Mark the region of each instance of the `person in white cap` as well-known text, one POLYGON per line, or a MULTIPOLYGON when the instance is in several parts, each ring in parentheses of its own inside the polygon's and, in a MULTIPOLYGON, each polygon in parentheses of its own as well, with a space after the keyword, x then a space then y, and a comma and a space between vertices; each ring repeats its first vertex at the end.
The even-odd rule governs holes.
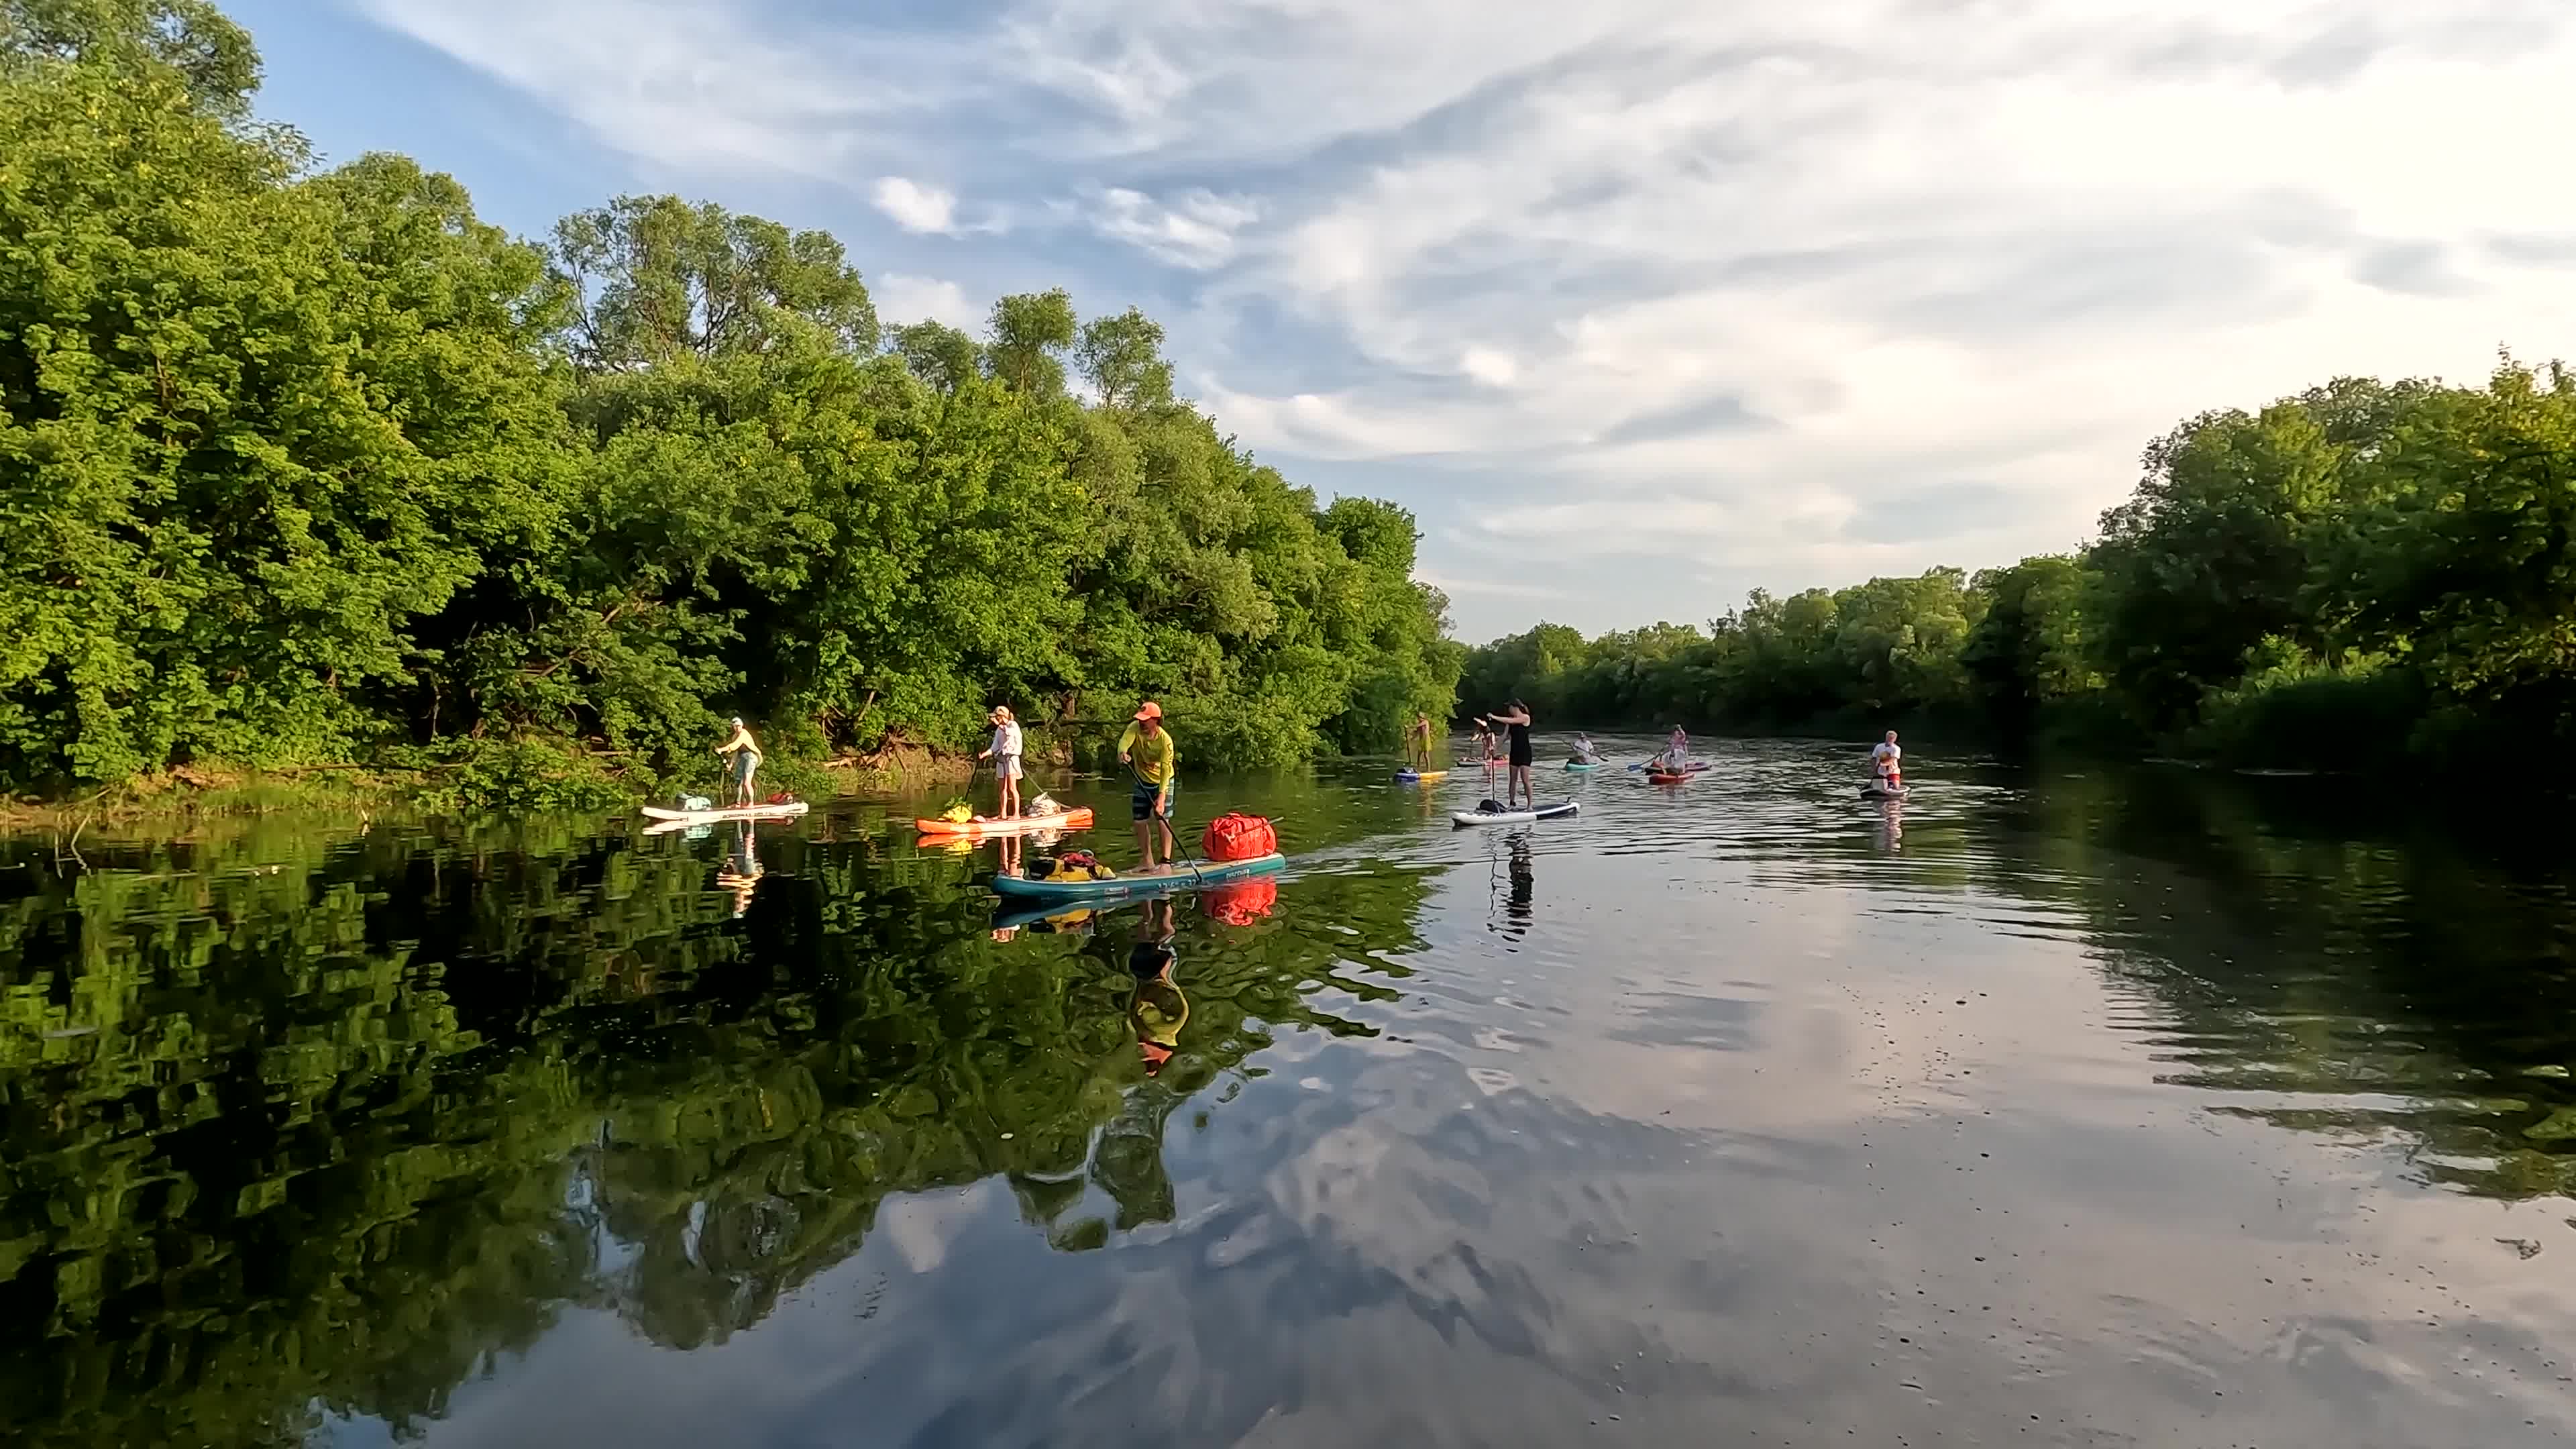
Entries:
POLYGON ((730 765, 737 806, 747 808, 753 804, 753 780, 762 758, 761 752, 742 718, 738 716, 730 720, 732 736, 714 752, 721 756, 732 755, 730 765))

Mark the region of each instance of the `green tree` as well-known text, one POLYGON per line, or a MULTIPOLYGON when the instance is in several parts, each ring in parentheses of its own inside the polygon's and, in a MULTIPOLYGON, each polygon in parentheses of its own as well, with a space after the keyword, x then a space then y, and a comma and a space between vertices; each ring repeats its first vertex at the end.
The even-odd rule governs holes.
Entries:
POLYGON ((410 620, 440 609, 477 574, 485 541, 542 525, 551 411, 542 362, 524 349, 536 277, 527 254, 475 224, 453 185, 382 160, 307 182, 293 179, 303 153, 287 138, 236 133, 189 103, 181 74, 75 65, 0 82, 0 132, 13 138, 0 183, 0 527, 7 531, 0 573, 0 731, 17 780, 107 779, 204 754, 253 761, 344 759, 382 728, 368 701, 411 682, 410 620))
POLYGON ((2012 566, 1980 573, 1971 585, 1988 600, 1985 612, 1970 631, 1960 655, 1972 689, 1988 714, 2015 732, 2027 727, 2044 707, 2098 692, 2104 682, 2093 664, 2094 649, 2087 630, 2088 606, 2096 585, 2081 560, 2071 556, 2051 555, 2027 558, 2012 566))
POLYGON ((566 339, 572 353, 588 371, 603 372, 656 364, 688 353, 702 357, 778 346, 783 319, 795 318, 825 333, 842 349, 863 354, 877 350, 880 328, 867 290, 836 239, 820 231, 794 232, 777 223, 667 196, 628 196, 564 219, 555 230, 554 256, 580 303, 566 339))
POLYGON ((175 76, 193 102, 209 114, 232 120, 246 114, 248 97, 259 86, 261 66, 250 36, 208 0, 0 0, 0 78, 31 79, 37 66, 77 64, 156 77, 175 76))
POLYGON ((2360 646, 2402 655, 2443 698, 2462 710, 2502 711, 2520 727, 2567 739, 2576 697, 2576 453, 2576 375, 2558 363, 2536 370, 2507 358, 2484 389, 2446 389, 2411 408, 2376 464, 2376 495, 2341 526, 2315 574, 2317 594, 2360 646))
POLYGON ((1077 316, 1069 295, 1060 288, 1041 293, 1007 296, 997 301, 991 310, 985 356, 990 375, 1018 392, 1041 400, 1061 396, 1065 385, 1065 355, 1078 341, 1077 316))
POLYGON ((1082 326, 1075 348, 1076 358, 1104 408, 1158 408, 1172 401, 1172 368, 1162 357, 1163 329, 1133 307, 1115 316, 1094 319, 1082 326))

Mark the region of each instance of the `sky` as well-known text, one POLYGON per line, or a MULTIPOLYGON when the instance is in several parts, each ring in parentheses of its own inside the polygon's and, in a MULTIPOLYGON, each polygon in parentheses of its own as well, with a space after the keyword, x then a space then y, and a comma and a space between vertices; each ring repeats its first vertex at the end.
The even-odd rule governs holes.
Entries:
POLYGON ((1320 493, 1392 498, 1421 522, 1420 576, 1449 592, 1458 636, 1474 642, 1550 620, 1593 630, 1722 616, 1755 587, 1778 592, 2078 548, 2135 483, 2145 443, 2196 412, 2262 404, 2342 374, 2483 380, 2502 348, 2533 362, 2563 355, 2576 307, 2576 187, 2566 186, 2564 102, 2576 86, 2576 4, 2553 0, 1589 0, 874 0, 233 0, 268 62, 261 113, 297 125, 332 159, 398 149, 467 183, 486 218, 537 238, 561 215, 620 194, 669 191, 840 236, 889 322, 934 318, 974 330, 995 296, 1065 286, 1086 316, 1138 305, 1164 325, 1181 388, 1261 460, 1320 493))

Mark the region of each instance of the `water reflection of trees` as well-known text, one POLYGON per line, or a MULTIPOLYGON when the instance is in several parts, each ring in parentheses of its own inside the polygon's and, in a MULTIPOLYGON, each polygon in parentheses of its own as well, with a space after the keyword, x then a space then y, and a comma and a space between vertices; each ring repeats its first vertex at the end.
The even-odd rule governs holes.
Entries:
POLYGON ((1989 855, 2012 893, 2080 901, 2104 968, 2116 982, 2157 1002, 2170 1019, 2154 1039, 2172 1082, 2252 1097, 2218 1109, 2301 1130, 2365 1139, 2394 1133, 2407 1140, 2417 1174, 2477 1194, 2511 1199, 2576 1192, 2576 1093, 2565 1073, 2576 1064, 2576 975, 2563 847, 2525 818, 2431 820, 2392 795, 2335 782, 2249 782, 2157 771, 2049 779, 1988 827, 2012 842, 1989 855))
POLYGON ((655 1341, 681 1348, 723 1340, 861 1246, 887 1197, 1003 1178, 1033 1229, 1074 1250, 1174 1213, 1161 1132, 1176 1106, 1252 1062, 1279 1031, 1363 1032, 1314 1005, 1318 984, 1378 996, 1386 966, 1343 959, 1360 946, 1298 923, 1304 911, 1362 927, 1368 951, 1412 950, 1417 877, 1330 877, 1295 887, 1283 915, 1244 929, 1184 925, 1182 971, 1193 1010, 1181 1053, 1148 1083, 1125 1015, 1132 986, 1121 963, 1075 935, 989 940, 987 906, 961 863, 885 862, 873 843, 762 847, 768 873, 740 921, 705 859, 672 842, 628 845, 540 835, 427 842, 381 835, 338 845, 268 839, 100 853, 69 878, 15 869, 0 908, 0 1331, 0 1437, 11 1443, 300 1443, 321 1414, 378 1414, 402 1431, 443 1413, 448 1394, 492 1355, 526 1348, 567 1308, 611 1310, 655 1341))

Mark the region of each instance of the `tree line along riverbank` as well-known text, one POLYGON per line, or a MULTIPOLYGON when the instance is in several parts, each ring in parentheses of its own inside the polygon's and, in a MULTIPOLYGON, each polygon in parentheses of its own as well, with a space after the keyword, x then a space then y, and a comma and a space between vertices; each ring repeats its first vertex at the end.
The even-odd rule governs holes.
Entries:
POLYGON ((1472 708, 1522 696, 1549 726, 1690 726, 1747 732, 1830 730, 1866 737, 1898 724, 2005 745, 2054 742, 2190 755, 2239 765, 2341 769, 2401 767, 2449 772, 2568 745, 2576 661, 2576 375, 2504 358, 2483 388, 2343 377, 2253 411, 2217 410, 2187 420, 2144 450, 2142 480, 2084 548, 1973 573, 1951 568, 1780 597, 1761 593, 1704 627, 1668 624, 1592 637, 1552 623, 1471 651, 1460 695, 1472 708))
POLYGON ((1413 580, 1415 521, 1390 503, 1317 498, 1237 446, 1175 389, 1159 326, 1136 310, 1083 318, 1061 290, 1001 298, 978 336, 933 321, 887 327, 836 239, 673 197, 622 197, 565 219, 540 243, 481 222, 463 186, 404 157, 379 154, 323 169, 296 132, 252 114, 259 60, 248 36, 209 4, 66 2, 0 13, 0 498, 0 792, 58 802, 202 780, 366 775, 445 803, 584 803, 708 779, 726 716, 753 719, 776 774, 929 771, 975 745, 989 703, 1013 704, 1041 748, 1073 753, 1143 696, 1162 700, 1201 766, 1269 766, 1334 752, 1392 749, 1415 710, 1446 714, 1463 649, 1444 638, 1445 599, 1413 580))

